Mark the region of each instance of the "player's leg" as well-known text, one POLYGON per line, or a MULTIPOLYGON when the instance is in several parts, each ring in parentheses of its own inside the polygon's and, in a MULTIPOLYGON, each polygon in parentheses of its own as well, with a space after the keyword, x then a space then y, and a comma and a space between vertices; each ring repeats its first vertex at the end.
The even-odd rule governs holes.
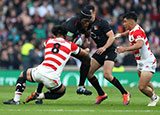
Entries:
POLYGON ((159 101, 159 97, 154 93, 153 89, 149 86, 147 85, 152 82, 150 82, 150 81, 153 75, 154 74, 148 71, 142 71, 140 75, 140 79, 139 82, 138 87, 141 92, 147 96, 151 98, 149 99, 151 99, 149 104, 147 105, 150 106, 155 106, 158 101, 159 101))
POLYGON ((54 76, 52 77, 54 78, 50 79, 47 77, 39 73, 39 71, 34 71, 33 77, 34 81, 36 81, 40 83, 43 83, 46 88, 50 90, 45 93, 41 92, 43 93, 38 94, 34 92, 32 96, 28 96, 28 97, 25 102, 26 103, 27 103, 33 100, 38 99, 42 100, 43 99, 56 99, 62 97, 65 92, 65 88, 61 82, 59 78, 59 76, 54 76))
POLYGON ((93 74, 102 66, 93 58, 91 58, 91 66, 89 71, 88 78, 89 81, 96 90, 98 94, 96 102, 93 104, 99 104, 104 100, 107 98, 107 94, 105 93, 104 92, 101 87, 95 75, 93 74))
POLYGON ((89 53, 83 52, 79 53, 81 54, 75 55, 71 55, 73 56, 80 60, 82 63, 80 67, 80 79, 78 87, 76 93, 77 91, 77 94, 91 95, 93 93, 91 91, 87 90, 84 86, 84 84, 88 74, 90 66, 90 60, 91 60, 89 55, 87 54, 89 53))
POLYGON ((64 85, 62 83, 59 87, 53 90, 47 91, 46 94, 45 92, 43 96, 43 93, 40 94, 38 98, 37 96, 37 99, 57 99, 61 97, 65 94, 66 89, 64 85), (41 96, 41 94, 42 94, 42 95, 41 96))
POLYGON ((118 89, 119 89, 119 90, 123 96, 123 104, 128 105, 130 101, 130 94, 126 91, 117 78, 112 76, 112 71, 114 66, 114 62, 109 60, 106 60, 104 63, 104 75, 105 79, 106 79, 111 83, 118 89))
MULTIPOLYGON (((149 80, 148 87, 149 87, 153 90, 151 91, 154 91, 154 89, 152 84, 149 80)), ((138 72, 138 76, 140 77, 141 73, 140 71, 136 71, 138 72)))
POLYGON ((19 78, 17 79, 16 86, 15 94, 14 98, 8 101, 5 101, 2 103, 7 104, 20 104, 20 98, 22 94, 25 89, 26 85, 26 80, 31 81, 29 82, 34 82, 31 76, 31 70, 33 69, 28 69, 26 70, 20 74, 19 78))
POLYGON ((38 87, 37 88, 31 95, 27 97, 26 102, 29 102, 31 100, 35 100, 35 103, 38 104, 43 104, 43 100, 41 99, 36 99, 36 95, 37 97, 41 92, 42 94, 42 90, 44 86, 44 84, 42 83, 38 83, 38 87))
POLYGON ((30 100, 26 100, 26 104, 27 103, 33 100, 38 99, 40 100, 45 99, 57 99, 61 97, 65 94, 66 89, 64 85, 62 84, 56 88, 53 87, 53 89, 50 89, 51 87, 49 89, 51 90, 48 91, 44 93, 43 92, 37 95, 32 96, 35 97, 31 99, 30 97, 30 100))

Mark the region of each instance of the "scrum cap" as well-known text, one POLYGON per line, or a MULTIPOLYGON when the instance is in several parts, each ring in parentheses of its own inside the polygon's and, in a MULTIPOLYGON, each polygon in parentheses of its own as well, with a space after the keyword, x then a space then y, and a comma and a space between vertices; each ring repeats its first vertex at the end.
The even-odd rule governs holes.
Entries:
POLYGON ((81 10, 80 13, 80 21, 83 19, 89 19, 90 20, 92 16, 90 11, 87 9, 85 8, 81 10))

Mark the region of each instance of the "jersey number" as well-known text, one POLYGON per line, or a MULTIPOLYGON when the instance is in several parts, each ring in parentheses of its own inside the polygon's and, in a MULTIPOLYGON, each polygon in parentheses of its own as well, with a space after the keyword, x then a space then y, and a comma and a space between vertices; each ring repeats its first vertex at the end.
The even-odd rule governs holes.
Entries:
POLYGON ((54 53, 58 53, 59 51, 59 49, 61 45, 59 43, 55 43, 53 46, 52 51, 54 53))

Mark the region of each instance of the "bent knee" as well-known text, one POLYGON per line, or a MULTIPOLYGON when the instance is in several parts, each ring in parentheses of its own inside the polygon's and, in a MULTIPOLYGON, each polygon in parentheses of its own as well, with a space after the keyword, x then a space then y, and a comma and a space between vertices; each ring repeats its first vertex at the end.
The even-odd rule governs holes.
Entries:
POLYGON ((142 91, 146 88, 145 87, 144 85, 140 85, 139 83, 138 88, 141 92, 142 91))
POLYGON ((105 79, 109 80, 107 81, 112 81, 113 79, 113 77, 110 73, 106 72, 102 75, 104 75, 105 79))

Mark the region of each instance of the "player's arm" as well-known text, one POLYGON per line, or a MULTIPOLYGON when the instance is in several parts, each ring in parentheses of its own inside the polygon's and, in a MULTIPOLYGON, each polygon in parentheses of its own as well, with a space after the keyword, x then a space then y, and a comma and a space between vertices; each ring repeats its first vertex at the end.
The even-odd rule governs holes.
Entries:
POLYGON ((126 31, 122 33, 118 33, 113 37, 116 39, 121 37, 125 37, 128 36, 129 32, 129 30, 126 31))
POLYGON ((112 30, 108 31, 106 34, 108 37, 108 39, 106 43, 103 47, 97 49, 96 53, 99 54, 101 54, 108 48, 112 45, 115 39, 114 38, 114 34, 112 30))
POLYGON ((123 47, 121 46, 116 49, 116 52, 121 53, 123 53, 127 51, 134 51, 140 49, 141 49, 144 43, 144 41, 142 40, 137 40, 136 44, 132 45, 134 46, 127 47, 123 47))
POLYGON ((72 41, 71 45, 72 45, 71 49, 73 54, 81 56, 87 56, 89 51, 88 51, 85 49, 83 49, 79 47, 74 43, 72 41))
POLYGON ((112 30, 111 30, 105 34, 108 36, 108 39, 105 45, 104 46, 105 50, 106 49, 112 45, 115 39, 114 38, 114 34, 112 30))
POLYGON ((124 50, 128 51, 132 51, 137 50, 142 48, 144 42, 142 41, 144 40, 137 40, 136 44, 132 45, 134 46, 126 47, 126 49, 124 50))

